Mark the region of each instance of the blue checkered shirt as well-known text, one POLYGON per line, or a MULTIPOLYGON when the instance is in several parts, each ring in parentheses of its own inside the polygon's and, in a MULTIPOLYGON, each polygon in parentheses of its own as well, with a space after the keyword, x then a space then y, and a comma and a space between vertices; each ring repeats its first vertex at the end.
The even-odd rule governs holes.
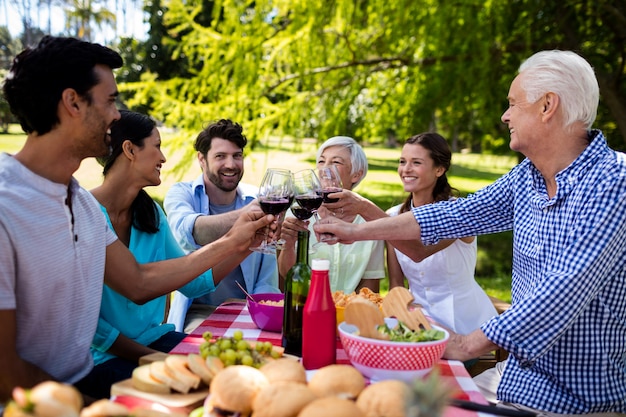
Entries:
POLYGON ((491 185, 463 199, 415 208, 413 212, 421 227, 423 243, 434 243, 441 239, 492 233, 512 229, 514 233, 512 287, 512 308, 480 326, 488 339, 511 353, 498 389, 498 399, 556 413, 573 414, 600 412, 626 412, 626 155, 609 149, 601 131, 591 131, 589 146, 572 164, 557 175, 557 194, 549 199, 543 178, 528 158, 491 185))

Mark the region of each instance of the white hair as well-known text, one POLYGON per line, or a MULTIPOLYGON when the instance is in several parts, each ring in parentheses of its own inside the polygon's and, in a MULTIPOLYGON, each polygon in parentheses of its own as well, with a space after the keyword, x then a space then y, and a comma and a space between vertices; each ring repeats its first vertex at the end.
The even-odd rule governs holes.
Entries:
POLYGON ((354 188, 363 180, 367 173, 368 169, 368 163, 367 158, 362 148, 353 138, 345 136, 334 136, 325 141, 318 149, 316 157, 316 163, 318 162, 325 149, 334 146, 340 146, 349 150, 351 157, 351 162, 352 168, 351 175, 352 175, 361 170, 362 174, 358 181, 352 185, 352 189, 354 188))
POLYGON ((521 85, 525 91, 529 102, 534 103, 547 93, 552 92, 559 96, 565 119, 565 127, 577 121, 582 121, 588 131, 596 118, 599 99, 599 86, 593 69, 589 63, 579 55, 570 51, 551 50, 535 53, 519 66, 519 73, 524 75, 521 85))

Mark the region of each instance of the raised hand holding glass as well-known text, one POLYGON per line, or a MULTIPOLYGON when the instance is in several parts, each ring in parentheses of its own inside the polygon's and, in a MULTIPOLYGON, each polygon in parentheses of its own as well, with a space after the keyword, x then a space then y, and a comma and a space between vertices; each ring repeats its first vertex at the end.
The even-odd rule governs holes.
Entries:
MULTIPOLYGON (((273 215, 279 218, 282 213, 287 210, 293 200, 292 179, 292 175, 290 171, 285 169, 268 168, 265 174, 259 189, 258 198, 259 204, 264 213, 273 215)), ((249 249, 259 252, 271 254, 275 253, 276 245, 276 239, 268 243, 267 239, 269 235, 269 226, 265 231, 265 238, 261 244, 257 247, 249 249)))
MULTIPOLYGON (((340 192, 343 190, 343 186, 339 172, 335 165, 329 165, 324 167, 318 168, 318 174, 321 186, 321 193, 324 203, 334 203, 340 200, 337 198, 329 198, 328 195, 334 193, 340 192)), ((335 243, 337 238, 330 234, 323 234, 319 236, 319 241, 311 246, 313 253, 320 244, 335 243)), ((315 217, 318 221, 319 218, 315 217)))

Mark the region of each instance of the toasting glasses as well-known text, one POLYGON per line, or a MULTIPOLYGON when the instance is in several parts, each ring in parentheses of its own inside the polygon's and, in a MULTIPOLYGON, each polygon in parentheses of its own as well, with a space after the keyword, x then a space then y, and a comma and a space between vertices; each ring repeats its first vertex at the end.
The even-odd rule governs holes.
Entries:
MULTIPOLYGON (((266 171, 260 186, 258 196, 258 200, 261 208, 265 214, 271 214, 278 217, 288 209, 294 197, 292 187, 292 174, 290 170, 270 168, 266 171)), ((278 242, 274 239, 268 243, 267 241, 269 234, 269 225, 265 230, 265 237, 259 246, 251 248, 251 250, 267 254, 273 254, 276 250, 276 246, 278 242)))
POLYGON ((342 182, 337 168, 334 164, 326 167, 320 168, 318 170, 318 174, 321 185, 321 192, 323 199, 323 203, 333 203, 339 200, 335 198, 328 198, 328 195, 332 193, 341 192, 343 188, 342 182))
POLYGON ((321 192, 321 184, 314 170, 310 169, 304 169, 293 174, 293 188, 295 199, 295 203, 290 207, 294 216, 301 220, 306 220, 316 213, 318 208, 321 206, 323 200, 321 192))
MULTIPOLYGON (((318 169, 318 176, 320 181, 321 189, 320 193, 324 203, 333 203, 338 201, 338 198, 329 198, 328 195, 334 193, 343 191, 343 185, 337 168, 334 164, 329 166, 318 169)), ((312 245, 310 253, 314 253, 321 244, 336 243, 336 236, 326 233, 319 236, 319 241, 312 245)), ((317 216, 315 220, 320 220, 317 216)))

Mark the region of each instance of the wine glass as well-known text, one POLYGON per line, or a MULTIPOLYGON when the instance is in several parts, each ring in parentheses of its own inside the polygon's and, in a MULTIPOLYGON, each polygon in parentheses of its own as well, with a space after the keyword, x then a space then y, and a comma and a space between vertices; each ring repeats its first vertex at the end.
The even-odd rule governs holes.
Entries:
MULTIPOLYGON (((307 219, 313 214, 317 217, 317 212, 323 201, 321 184, 314 170, 310 169, 306 169, 294 173, 293 180, 293 188, 295 200, 301 208, 311 212, 307 219)), ((298 215, 294 211, 294 215, 299 219, 298 215)))
POLYGON ((318 169, 318 174, 321 185, 321 192, 323 199, 323 203, 333 203, 338 201, 338 198, 328 198, 328 194, 339 192, 343 190, 342 182, 336 165, 329 165, 329 166, 318 169))
MULTIPOLYGON (((324 203, 334 203, 340 200, 337 198, 329 198, 328 195, 332 193, 341 192, 343 188, 342 182, 336 165, 331 165, 317 169, 321 186, 321 190, 320 193, 324 203)), ((331 234, 321 234, 318 242, 312 245, 311 252, 314 253, 319 245, 324 244, 332 243, 336 242, 336 237, 331 234)), ((316 220, 320 220, 319 219, 316 214, 316 220)))
MULTIPOLYGON (((292 179, 292 174, 290 170, 270 168, 267 169, 260 186, 258 196, 259 205, 265 214, 271 214, 279 218, 282 213, 284 213, 291 204, 293 200, 292 179)), ((250 248, 251 250, 267 254, 275 254, 277 241, 273 240, 268 243, 267 239, 269 235, 269 225, 265 230, 265 238, 258 247, 250 248)))

